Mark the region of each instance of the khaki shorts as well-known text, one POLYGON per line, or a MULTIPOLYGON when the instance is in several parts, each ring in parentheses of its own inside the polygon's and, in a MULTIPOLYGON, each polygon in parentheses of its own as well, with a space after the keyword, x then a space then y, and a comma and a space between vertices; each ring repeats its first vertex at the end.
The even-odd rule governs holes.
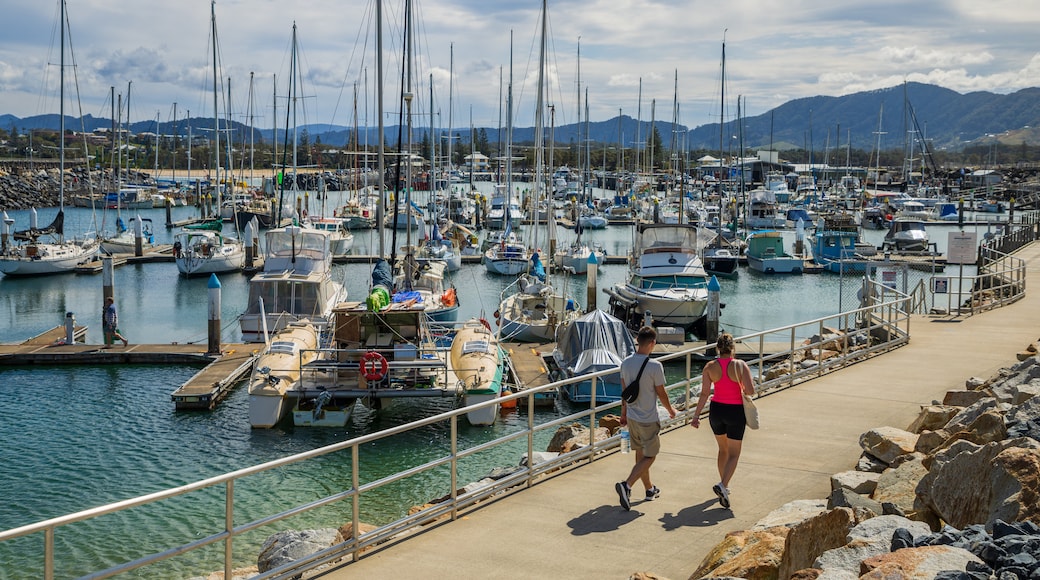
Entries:
POLYGON ((632 450, 642 450, 644 457, 656 457, 660 450, 660 439, 659 435, 661 427, 660 422, 647 423, 632 421, 628 421, 628 427, 630 434, 632 450))

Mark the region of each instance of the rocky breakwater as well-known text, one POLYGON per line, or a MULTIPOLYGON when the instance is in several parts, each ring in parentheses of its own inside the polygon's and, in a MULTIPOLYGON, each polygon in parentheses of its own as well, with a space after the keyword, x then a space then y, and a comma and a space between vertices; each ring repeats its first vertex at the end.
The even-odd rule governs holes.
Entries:
POLYGON ((923 407, 917 418, 906 430, 884 425, 861 434, 862 454, 854 469, 831 476, 832 493, 828 499, 795 501, 778 509, 747 530, 730 533, 705 557, 690 578, 731 577, 758 579, 795 578, 805 579, 906 578, 981 579, 1040 578, 1040 396, 1040 363, 1034 347, 1019 354, 1020 362, 988 379, 968 378, 964 389, 947 392, 943 400, 923 407))
MULTIPOLYGON (((20 168, 8 170, 0 170, 0 210, 17 210, 34 208, 55 207, 59 206, 60 189, 59 172, 58 168, 39 168, 35 169, 20 168)), ((65 172, 65 183, 66 205, 69 204, 70 196, 89 193, 91 183, 100 184, 100 175, 88 180, 87 171, 82 168, 76 168, 65 172)))

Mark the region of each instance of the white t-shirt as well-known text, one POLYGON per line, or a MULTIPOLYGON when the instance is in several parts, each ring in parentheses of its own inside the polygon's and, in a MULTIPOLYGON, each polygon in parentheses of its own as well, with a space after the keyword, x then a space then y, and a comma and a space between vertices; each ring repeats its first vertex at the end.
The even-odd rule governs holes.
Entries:
MULTIPOLYGON (((644 423, 651 423, 659 421, 658 406, 658 400, 655 385, 663 385, 665 381, 663 366, 660 362, 650 359, 647 363, 640 380, 640 386, 638 395, 634 403, 628 404, 627 413, 627 419, 644 423)), ((621 368, 621 376, 624 386, 633 382, 648 355, 634 354, 622 361, 621 368)))

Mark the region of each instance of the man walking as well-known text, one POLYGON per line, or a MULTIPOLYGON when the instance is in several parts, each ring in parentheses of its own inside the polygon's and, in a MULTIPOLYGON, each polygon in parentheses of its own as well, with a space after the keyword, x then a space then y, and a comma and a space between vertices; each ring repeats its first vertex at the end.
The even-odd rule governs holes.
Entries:
POLYGON ((105 301, 105 306, 103 312, 103 327, 104 343, 106 346, 114 344, 117 339, 122 341, 125 347, 128 343, 127 339, 122 336, 118 328, 118 317, 113 297, 108 297, 105 301))
POLYGON ((639 379, 639 392, 633 403, 629 404, 622 400, 621 425, 628 426, 632 448, 635 452, 635 463, 627 479, 614 485, 621 505, 626 511, 630 509, 632 485, 638 480, 642 481, 647 502, 659 497, 660 490, 651 483, 650 469, 660 449, 660 422, 657 402, 661 402, 672 419, 677 415, 664 388, 665 381, 663 365, 650 357, 656 343, 657 332, 652 326, 644 326, 638 331, 636 352, 623 361, 620 368, 622 384, 629 385, 639 379))

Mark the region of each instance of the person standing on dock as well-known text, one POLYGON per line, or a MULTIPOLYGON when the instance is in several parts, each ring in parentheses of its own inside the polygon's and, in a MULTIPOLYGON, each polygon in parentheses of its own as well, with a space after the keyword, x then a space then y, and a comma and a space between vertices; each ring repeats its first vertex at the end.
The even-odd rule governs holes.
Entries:
POLYGON ((651 483, 650 468, 660 450, 660 421, 657 402, 661 401, 672 419, 677 415, 664 388, 665 380, 663 365, 650 357, 656 343, 657 333, 652 326, 644 326, 638 331, 636 352, 625 359, 620 366, 622 384, 630 384, 639 377, 638 394, 634 402, 629 404, 622 400, 620 423, 629 429, 635 463, 627 479, 616 484, 615 489, 619 497, 620 505, 627 511, 631 506, 631 486, 640 479, 645 487, 645 499, 650 502, 659 496, 660 490, 651 483))
POLYGON ((113 345, 117 339, 123 342, 124 347, 128 345, 127 339, 122 336, 118 328, 118 317, 116 308, 113 297, 108 297, 105 301, 102 320, 103 324, 104 345, 113 345))
POLYGON ((710 394, 714 392, 709 407, 709 422, 718 445, 718 455, 717 460, 720 482, 712 486, 722 508, 730 508, 729 486, 740 456, 743 438, 747 424, 743 407, 743 394, 753 395, 755 387, 749 367, 745 362, 734 357, 735 343, 732 334, 724 333, 718 339, 716 346, 719 357, 705 365, 702 374, 701 392, 691 423, 694 428, 699 428, 701 414, 710 394))

